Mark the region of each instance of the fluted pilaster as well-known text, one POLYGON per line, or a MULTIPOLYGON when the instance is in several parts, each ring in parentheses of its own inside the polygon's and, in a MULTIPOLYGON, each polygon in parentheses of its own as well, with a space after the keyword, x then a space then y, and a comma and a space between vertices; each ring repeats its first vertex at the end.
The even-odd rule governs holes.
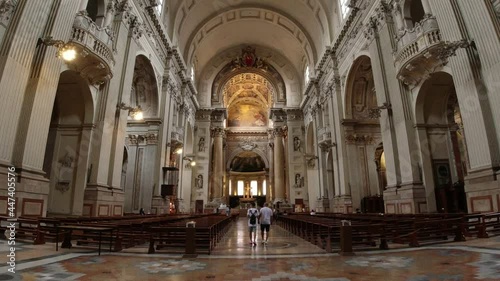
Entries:
POLYGON ((274 177, 275 201, 279 201, 283 202, 286 198, 285 182, 284 161, 284 153, 283 138, 286 131, 282 128, 274 128, 273 133, 274 141, 273 139, 274 155, 273 154, 274 161, 274 177))
POLYGON ((213 174, 211 177, 211 193, 210 200, 215 201, 220 200, 223 190, 224 163, 223 146, 223 140, 225 136, 225 132, 224 128, 220 127, 211 127, 211 133, 213 140, 213 174))

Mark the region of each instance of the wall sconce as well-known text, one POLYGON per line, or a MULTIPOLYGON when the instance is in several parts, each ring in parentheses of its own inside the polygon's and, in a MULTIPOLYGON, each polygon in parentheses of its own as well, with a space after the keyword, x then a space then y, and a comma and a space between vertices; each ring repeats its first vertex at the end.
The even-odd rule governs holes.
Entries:
POLYGON ((192 167, 196 165, 196 161, 193 161, 195 160, 191 158, 186 156, 187 157, 183 157, 183 161, 184 160, 188 161, 190 166, 192 166, 192 167))
POLYGON ((70 61, 74 60, 77 56, 77 51, 75 47, 75 46, 70 43, 65 43, 64 41, 60 40, 53 40, 51 36, 48 36, 44 38, 39 38, 37 42, 37 47, 43 44, 43 45, 50 46, 54 46, 58 49, 57 53, 57 57, 62 59, 66 61, 70 61))
POLYGON ((380 106, 373 108, 369 109, 369 118, 372 119, 376 119, 381 117, 381 111, 382 109, 386 109, 388 110, 388 114, 391 115, 392 113, 392 106, 390 103, 384 102, 382 106, 380 106))
POLYGON ((181 143, 174 143, 174 145, 171 144, 173 143, 167 143, 166 146, 169 147, 173 147, 174 151, 172 152, 179 155, 183 153, 183 149, 181 145, 179 144, 181 143))
POLYGON ((313 155, 304 154, 305 159, 306 157, 307 164, 309 167, 314 168, 315 166, 315 160, 319 158, 317 157, 319 156, 313 155))
POLYGON ((141 108, 139 104, 137 107, 134 107, 128 106, 123 102, 118 105, 117 106, 118 109, 123 110, 127 110, 129 111, 129 115, 135 120, 138 121, 143 120, 143 113, 141 108))

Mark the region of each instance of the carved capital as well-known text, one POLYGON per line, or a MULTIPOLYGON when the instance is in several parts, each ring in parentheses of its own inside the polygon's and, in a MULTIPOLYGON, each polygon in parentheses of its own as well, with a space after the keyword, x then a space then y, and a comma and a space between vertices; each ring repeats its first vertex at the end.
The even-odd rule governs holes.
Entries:
POLYGON ((212 127, 211 130, 211 136, 214 137, 225 137, 226 133, 225 129, 221 127, 212 127))
POLYGON ((157 144, 158 142, 158 135, 155 133, 149 133, 144 136, 147 144, 157 144))
POLYGON ((273 131, 273 137, 284 137, 286 133, 286 128, 280 127, 276 128, 274 128, 273 131))

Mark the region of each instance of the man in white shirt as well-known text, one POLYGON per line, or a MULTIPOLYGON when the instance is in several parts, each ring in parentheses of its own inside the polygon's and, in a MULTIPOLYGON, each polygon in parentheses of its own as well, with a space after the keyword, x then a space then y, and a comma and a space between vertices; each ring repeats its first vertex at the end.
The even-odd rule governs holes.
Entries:
POLYGON ((265 203, 263 208, 261 208, 260 212, 260 216, 259 218, 261 226, 261 233, 262 243, 266 245, 268 241, 270 228, 272 215, 273 215, 273 211, 268 207, 268 203, 265 203), (265 232, 268 234, 266 236, 264 240, 265 232))
POLYGON ((255 207, 255 203, 253 201, 251 204, 251 208, 247 210, 248 223, 249 231, 250 244, 251 244, 256 247, 257 227, 258 219, 260 214, 259 213, 259 209, 258 211, 255 207))

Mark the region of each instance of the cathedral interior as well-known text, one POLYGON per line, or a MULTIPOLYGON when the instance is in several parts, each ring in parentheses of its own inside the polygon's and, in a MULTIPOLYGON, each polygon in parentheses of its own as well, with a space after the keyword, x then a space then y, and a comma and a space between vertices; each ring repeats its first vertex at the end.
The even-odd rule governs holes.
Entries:
MULTIPOLYGON (((415 217, 431 215, 470 216, 477 214, 498 214, 478 219, 485 227, 478 237, 500 226, 500 0, 0 0, 0 212, 3 230, 9 218, 122 218, 140 214, 148 217, 233 215, 245 217, 250 203, 267 204, 279 214, 319 214, 344 216, 376 214, 383 216, 415 217)), ((126 255, 91 255, 84 250, 71 257, 72 249, 61 249, 67 258, 56 260, 53 244, 38 246, 21 244, 17 261, 27 261, 23 275, 0 275, 0 280, 273 280, 500 280, 500 239, 472 240, 464 244, 414 251, 404 249, 395 256, 386 252, 350 258, 329 253, 292 235, 293 223, 283 220, 272 226, 277 243, 266 248, 247 248, 246 219, 236 219, 212 254, 221 259, 199 260, 163 255, 156 262, 145 255, 134 261, 133 256, 147 252, 147 245, 126 255), (259 273, 238 275, 238 270, 223 271, 225 258, 235 258, 236 267, 259 273), (105 268, 120 263, 120 271, 103 275, 105 268), (97 264, 99 271, 86 270, 85 264, 97 264), (249 256, 256 258, 250 267, 243 258, 249 256), (438 263, 454 264, 442 272, 438 263), (394 269, 389 278, 383 273, 388 268, 394 269), (436 263, 425 260, 428 255, 435 257, 436 263), (142 273, 132 272, 139 265, 142 273), (266 262, 269 255, 277 259, 266 262)))

